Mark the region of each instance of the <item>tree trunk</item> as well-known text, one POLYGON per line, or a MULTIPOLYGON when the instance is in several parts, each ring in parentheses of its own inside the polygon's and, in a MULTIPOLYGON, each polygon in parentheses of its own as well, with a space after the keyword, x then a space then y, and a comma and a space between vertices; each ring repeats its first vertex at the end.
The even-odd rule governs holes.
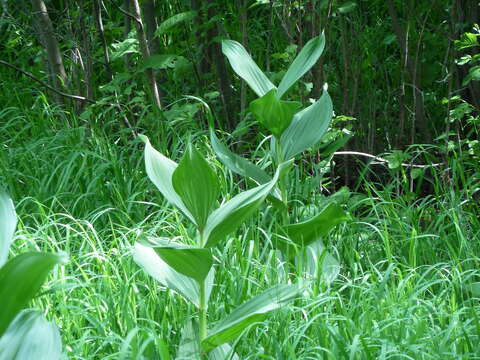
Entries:
MULTIPOLYGON (((219 27, 221 25, 217 24, 212 24, 207 34, 208 51, 209 57, 211 60, 210 64, 215 66, 218 81, 218 85, 220 89, 220 96, 228 129, 232 131, 235 125, 233 119, 234 113, 232 103, 231 83, 229 78, 224 56, 221 49, 221 44, 217 41, 213 40, 220 34, 219 27)), ((208 0, 208 9, 207 13, 209 19, 213 18, 216 14, 216 7, 213 0, 208 0)))
MULTIPOLYGON (((62 57, 57 40, 55 36, 53 26, 48 13, 46 6, 43 0, 32 0, 34 15, 38 20, 39 37, 42 39, 41 42, 44 46, 46 51, 49 67, 51 82, 54 88, 60 91, 67 85, 67 78, 62 57)), ((63 104, 65 100, 61 97, 56 95, 56 101, 63 104)))
MULTIPOLYGON (((248 47, 248 43, 247 20, 247 5, 248 5, 246 0, 237 0, 237 8, 239 12, 241 25, 242 41, 243 46, 246 48, 248 47)), ((242 81, 241 84, 240 107, 240 111, 242 118, 245 114, 246 106, 246 85, 245 81, 242 81)), ((268 53, 267 56, 271 56, 268 53)))
MULTIPOLYGON (((150 51, 143 24, 139 5, 138 0, 131 0, 132 10, 135 19, 137 31, 137 35, 141 52, 144 62, 150 57, 150 51)), ((160 97, 156 81, 154 72, 152 68, 145 69, 145 74, 150 90, 153 101, 156 106, 161 110, 161 104, 160 97)))
POLYGON ((102 10, 102 0, 94 0, 94 10, 95 22, 99 35, 102 45, 103 53, 104 55, 105 69, 108 81, 113 81, 113 73, 111 68, 109 55, 108 48, 105 36, 101 10, 102 10))
POLYGON ((420 128, 422 142, 429 142, 431 137, 426 120, 424 112, 423 95, 421 88, 420 79, 418 73, 418 63, 410 56, 409 45, 407 41, 409 35, 399 21, 398 15, 392 0, 387 0, 388 10, 392 20, 392 25, 400 47, 402 62, 404 66, 403 70, 407 75, 410 81, 410 85, 413 96, 414 118, 414 122, 411 129, 411 142, 416 143, 416 126, 420 128))

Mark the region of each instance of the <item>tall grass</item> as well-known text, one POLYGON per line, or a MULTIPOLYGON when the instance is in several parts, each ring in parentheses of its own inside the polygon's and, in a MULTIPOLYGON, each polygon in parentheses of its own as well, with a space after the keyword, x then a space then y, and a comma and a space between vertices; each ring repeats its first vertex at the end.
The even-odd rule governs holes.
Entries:
MULTIPOLYGON (((167 205, 146 177, 140 143, 112 120, 91 126, 68 114, 37 104, 33 109, 9 108, 0 111, 0 182, 6 185, 15 202, 20 222, 13 251, 17 253, 30 249, 68 252, 72 260, 56 271, 34 305, 47 311, 60 327, 67 359, 159 359, 179 342, 182 325, 192 310, 185 302, 142 272, 133 262, 130 252, 135 241, 146 234, 169 235, 192 231, 179 213, 167 205)), ((446 185, 438 168, 430 177, 435 192, 421 197, 401 196, 394 190, 405 185, 394 178, 385 185, 362 181, 362 193, 353 193, 340 199, 355 219, 334 229, 325 242, 342 264, 341 274, 330 286, 319 282, 315 296, 299 300, 293 305, 297 311, 279 311, 266 322, 266 326, 252 329, 236 345, 236 352, 244 359, 480 359, 480 305, 475 283, 479 282, 480 224, 477 205, 472 199, 472 192, 479 179, 462 179, 458 171, 452 175, 452 185, 446 185)), ((270 246, 269 211, 268 206, 213 254, 226 266, 217 272, 217 284, 211 298, 218 310, 209 321, 220 319, 237 305, 287 276, 270 246)), ((139 124, 160 150, 177 160, 189 137, 171 136, 164 125, 145 121, 139 124)), ((296 190, 297 201, 321 206, 322 195, 316 183, 296 190)), ((222 181, 223 194, 236 193, 244 184, 225 171, 222 181)), ((206 137, 200 129, 189 128, 191 137, 206 137)), ((223 168, 215 160, 206 144, 204 149, 221 172, 223 168)), ((291 176, 307 176, 301 165, 291 176)))

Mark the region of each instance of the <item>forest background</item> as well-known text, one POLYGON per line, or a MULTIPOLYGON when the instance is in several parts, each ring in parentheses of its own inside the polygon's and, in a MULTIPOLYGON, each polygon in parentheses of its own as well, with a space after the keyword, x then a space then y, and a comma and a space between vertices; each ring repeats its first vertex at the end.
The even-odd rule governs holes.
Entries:
MULTIPOLYGON (((327 45, 319 60, 288 95, 304 104, 319 99, 327 84, 335 114, 320 149, 315 147, 299 163, 292 176, 298 203, 310 198, 317 207, 331 194, 355 220, 334 229, 327 245, 343 265, 340 278, 317 289, 324 300, 297 306, 322 323, 310 322, 282 313, 270 323, 277 337, 269 338, 267 330, 253 330, 235 349, 244 358, 302 358, 323 355, 332 358, 377 358, 394 354, 414 358, 478 358, 479 317, 478 292, 480 142, 478 111, 480 107, 479 2, 471 0, 364 0, 350 1, 328 0, 283 1, 267 0, 142 0, 49 0, 16 1, 2 0, 0 14, 0 180, 15 201, 20 222, 14 254, 30 249, 68 252, 72 258, 46 285, 52 297, 42 296, 35 300, 61 328, 64 351, 71 358, 155 358, 171 342, 176 346, 188 306, 175 300, 170 292, 159 301, 149 292, 156 287, 131 260, 130 248, 141 232, 169 233, 182 226, 175 212, 171 212, 146 177, 138 134, 146 134, 159 151, 178 161, 189 143, 194 142, 215 161, 209 142, 209 125, 235 152, 264 158, 264 131, 248 109, 255 95, 232 70, 220 44, 225 38, 240 41, 274 84, 279 82, 301 49, 311 39, 324 33, 327 45), (336 141, 344 146, 328 156, 321 150, 336 141)), ((216 256, 244 259, 230 265, 224 291, 212 294, 217 303, 238 304, 271 278, 259 259, 273 261, 262 247, 263 232, 246 229, 216 256), (244 277, 236 295, 236 268, 244 277)), ((221 185, 231 191, 250 187, 216 163, 217 172, 226 175, 221 185)))

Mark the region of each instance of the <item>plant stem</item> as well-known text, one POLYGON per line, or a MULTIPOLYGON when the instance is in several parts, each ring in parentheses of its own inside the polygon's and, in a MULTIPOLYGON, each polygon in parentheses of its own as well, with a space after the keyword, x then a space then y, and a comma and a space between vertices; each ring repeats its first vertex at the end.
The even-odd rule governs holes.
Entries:
MULTIPOLYGON (((280 191, 283 204, 284 204, 284 208, 282 212, 282 225, 289 225, 288 200, 288 195, 286 183, 286 178, 287 174, 285 172, 280 178, 278 182, 278 187, 280 191)), ((283 160, 282 155, 282 147, 281 149, 280 139, 275 139, 276 164, 277 168, 281 164, 283 160)))
MULTIPOLYGON (((207 313, 206 288, 206 279, 199 284, 200 288, 199 290, 200 294, 199 315, 199 333, 200 341, 206 338, 207 334, 207 313)), ((199 242, 200 247, 204 247, 204 236, 203 229, 199 230, 199 242)))
POLYGON ((200 285, 200 297, 199 318, 199 329, 200 341, 201 341, 206 338, 207 334, 207 307, 206 303, 205 284, 206 280, 204 280, 200 285))

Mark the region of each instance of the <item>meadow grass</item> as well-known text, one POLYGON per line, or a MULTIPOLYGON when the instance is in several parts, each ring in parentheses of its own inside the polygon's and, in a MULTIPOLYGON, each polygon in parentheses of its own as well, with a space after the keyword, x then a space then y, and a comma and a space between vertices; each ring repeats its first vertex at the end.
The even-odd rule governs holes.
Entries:
MULTIPOLYGON (((7 107, 0 114, 0 137, 3 141, 0 157, 0 182, 6 185, 15 202, 19 220, 13 250, 15 254, 31 249, 68 252, 71 261, 56 270, 34 305, 45 310, 47 316, 59 325, 67 359, 161 359, 178 344, 184 322, 195 311, 185 301, 157 283, 134 263, 131 255, 132 245, 146 235, 172 236, 192 234, 193 229, 178 211, 169 206, 147 178, 144 168, 142 145, 130 133, 112 120, 91 126, 68 114, 38 105, 33 109, 7 107)), ((234 346, 241 359, 480 359, 480 296, 474 285, 480 281, 479 261, 480 233, 479 207, 471 198, 473 179, 466 179, 456 172, 452 178, 453 187, 442 183, 441 169, 431 175, 434 192, 424 196, 403 196, 396 191, 405 185, 393 177, 387 185, 363 180, 359 192, 340 198, 342 203, 352 216, 352 221, 336 227, 324 241, 342 263, 341 275, 331 284, 316 283, 314 295, 297 300, 290 308, 278 311, 262 326, 251 329, 234 346)), ((225 266, 217 267, 216 284, 210 301, 216 305, 216 312, 210 314, 209 322, 214 322, 254 295, 290 276, 272 248, 271 209, 267 203, 258 214, 214 250, 214 257, 225 266)), ((139 123, 139 131, 148 134, 157 148, 175 160, 179 159, 187 142, 194 140, 208 156, 220 176, 223 196, 235 194, 249 185, 229 173, 216 161, 208 144, 206 131, 190 126, 183 137, 160 123, 139 123)), ((301 163, 292 175, 298 196, 294 200, 320 207, 325 198, 316 182, 305 185, 306 170, 301 163)), ((309 216, 299 213, 298 218, 309 216)))

